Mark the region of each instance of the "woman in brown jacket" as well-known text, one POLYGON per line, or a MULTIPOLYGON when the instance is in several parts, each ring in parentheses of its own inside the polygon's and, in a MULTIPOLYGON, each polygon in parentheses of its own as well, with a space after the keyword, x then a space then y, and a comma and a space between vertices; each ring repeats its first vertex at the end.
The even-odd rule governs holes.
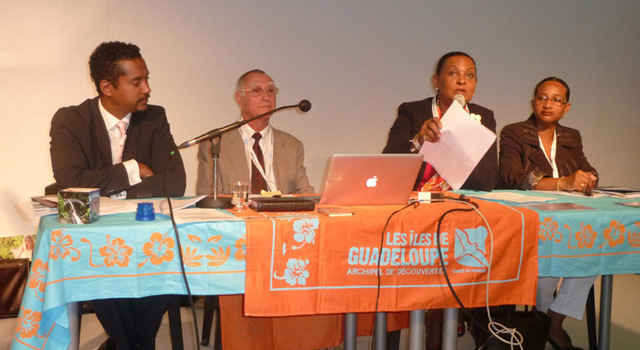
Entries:
MULTIPOLYGON (((502 131, 500 137, 500 180, 506 188, 563 191, 581 191, 588 194, 597 183, 598 177, 596 170, 588 162, 583 152, 582 141, 579 131, 559 124, 560 119, 564 118, 571 106, 569 102, 570 92, 568 85, 562 79, 551 77, 543 80, 536 86, 532 102, 533 113, 526 121, 508 125, 502 131)), ((548 314, 552 321, 549 341, 555 349, 579 349, 572 346, 570 338, 561 326, 566 315, 581 320, 589 290, 593 284, 595 277, 574 278, 564 278, 555 298, 553 294, 557 289, 560 277, 541 277, 538 281, 538 288, 536 304, 537 309, 548 314)))

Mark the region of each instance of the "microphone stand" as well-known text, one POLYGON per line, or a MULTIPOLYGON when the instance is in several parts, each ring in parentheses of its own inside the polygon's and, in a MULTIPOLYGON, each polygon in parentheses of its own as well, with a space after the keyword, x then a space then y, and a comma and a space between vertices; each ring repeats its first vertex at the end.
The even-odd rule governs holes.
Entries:
MULTIPOLYGON (((206 140, 211 140, 212 146, 213 180, 213 191, 212 195, 206 197, 197 202, 195 206, 202 208, 208 208, 227 209, 232 207, 231 198, 229 197, 218 197, 218 163, 220 152, 220 138, 223 133, 238 128, 243 125, 255 120, 272 114, 282 109, 295 108, 301 107, 301 104, 282 106, 247 120, 237 121, 221 128, 212 130, 190 141, 185 142, 178 147, 178 149, 186 148, 206 140)), ((310 105, 307 100, 308 108, 310 108, 310 105)))
POLYGON ((211 139, 212 147, 211 145, 212 156, 213 178, 213 191, 212 195, 206 197, 197 202, 196 206, 200 208, 208 208, 227 209, 232 207, 231 198, 229 197, 218 197, 218 164, 220 153, 220 136, 211 139))

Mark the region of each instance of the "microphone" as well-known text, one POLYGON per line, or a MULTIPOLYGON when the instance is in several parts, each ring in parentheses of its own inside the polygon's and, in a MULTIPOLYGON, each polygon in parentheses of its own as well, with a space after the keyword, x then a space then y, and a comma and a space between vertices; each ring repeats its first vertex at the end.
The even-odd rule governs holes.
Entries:
POLYGON ((298 107, 301 110, 299 111, 305 112, 309 111, 311 108, 311 104, 309 100, 304 99, 299 102, 298 107))
POLYGON ((232 130, 252 121, 272 114, 280 110, 284 109, 299 108, 303 112, 308 112, 311 108, 311 102, 305 99, 294 105, 288 105, 280 107, 246 120, 237 121, 221 128, 214 129, 195 138, 185 142, 178 146, 178 149, 183 149, 213 138, 221 136, 225 132, 232 130))
POLYGON ((462 107, 465 107, 466 103, 466 100, 464 95, 460 94, 456 94, 454 97, 454 100, 458 102, 462 107))

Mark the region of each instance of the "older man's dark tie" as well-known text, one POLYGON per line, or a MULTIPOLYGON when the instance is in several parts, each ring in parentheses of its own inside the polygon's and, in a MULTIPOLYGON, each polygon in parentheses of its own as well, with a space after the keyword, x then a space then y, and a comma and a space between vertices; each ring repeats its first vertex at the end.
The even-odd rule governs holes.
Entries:
MULTIPOLYGON (((251 179, 251 183, 252 193, 257 194, 261 193, 261 190, 267 190, 267 186, 266 182, 264 178, 254 163, 252 161, 251 179)), ((262 150, 259 144, 259 141, 262 137, 260 133, 254 133, 252 137, 254 138, 253 151, 262 168, 266 174, 266 170, 264 167, 264 158, 262 150)))

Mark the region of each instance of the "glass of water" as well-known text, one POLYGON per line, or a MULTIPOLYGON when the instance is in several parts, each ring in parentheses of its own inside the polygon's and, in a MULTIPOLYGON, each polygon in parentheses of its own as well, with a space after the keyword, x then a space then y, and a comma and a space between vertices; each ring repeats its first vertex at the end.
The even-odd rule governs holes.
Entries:
POLYGON ((242 211, 248 200, 249 188, 249 183, 241 181, 237 181, 230 184, 230 188, 231 200, 232 203, 235 207, 237 211, 242 211))

